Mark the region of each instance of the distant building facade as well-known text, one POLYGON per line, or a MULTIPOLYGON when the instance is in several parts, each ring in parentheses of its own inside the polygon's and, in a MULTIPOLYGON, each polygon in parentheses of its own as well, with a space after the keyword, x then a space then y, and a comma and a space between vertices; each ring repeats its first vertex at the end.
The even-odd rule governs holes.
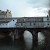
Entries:
POLYGON ((7 10, 8 11, 4 11, 0 10, 0 18, 12 18, 12 16, 11 11, 7 10))

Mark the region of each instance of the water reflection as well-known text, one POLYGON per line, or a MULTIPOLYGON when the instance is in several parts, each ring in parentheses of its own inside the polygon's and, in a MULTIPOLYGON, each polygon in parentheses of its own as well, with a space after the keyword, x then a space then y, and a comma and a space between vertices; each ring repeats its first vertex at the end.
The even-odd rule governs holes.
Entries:
POLYGON ((24 37, 25 43, 27 49, 31 49, 32 47, 32 36, 30 32, 29 31, 25 31, 24 33, 24 37))
POLYGON ((41 32, 39 32, 38 35, 38 43, 39 45, 45 43, 45 37, 43 33, 41 32))
POLYGON ((9 37, 5 37, 4 39, 0 39, 0 50, 24 50, 25 47, 23 38, 18 40, 13 41, 11 37, 7 36, 9 37))
POLYGON ((38 44, 40 44, 40 46, 38 45, 38 47, 35 47, 33 46, 33 38, 32 38, 32 34, 29 31, 25 31, 23 35, 24 37, 20 38, 20 39, 13 41, 12 38, 8 36, 8 37, 5 37, 6 38, 0 39, 0 50, 39 50, 39 48, 41 48, 40 50, 42 49, 43 50, 42 48, 44 48, 42 46, 44 46, 44 45, 42 45, 45 41, 44 41, 45 40, 45 36, 40 32, 38 33, 38 44), (40 47, 38 48, 38 47, 40 47))

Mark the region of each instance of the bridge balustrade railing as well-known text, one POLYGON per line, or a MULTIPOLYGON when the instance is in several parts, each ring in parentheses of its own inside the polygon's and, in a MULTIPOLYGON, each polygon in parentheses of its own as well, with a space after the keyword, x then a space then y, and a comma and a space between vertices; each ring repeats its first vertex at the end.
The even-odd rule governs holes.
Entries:
POLYGON ((14 20, 12 20, 11 22, 7 23, 2 23, 0 24, 0 28, 9 28, 13 27, 16 28, 14 27, 19 28, 19 27, 22 28, 20 27, 27 28, 43 28, 50 27, 50 21, 46 21, 38 22, 39 21, 35 22, 19 22, 21 23, 15 21, 17 20, 12 21, 14 20))
POLYGON ((38 22, 24 22, 16 23, 17 25, 15 26, 19 27, 28 28, 43 28, 50 27, 50 21, 44 21, 40 22, 36 21, 38 22))

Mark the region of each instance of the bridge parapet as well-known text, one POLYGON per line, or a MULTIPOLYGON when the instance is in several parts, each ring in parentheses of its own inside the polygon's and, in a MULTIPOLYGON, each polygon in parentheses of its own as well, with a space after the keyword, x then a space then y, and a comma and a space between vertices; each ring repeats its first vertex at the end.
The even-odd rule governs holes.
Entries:
POLYGON ((27 18, 23 17, 25 18, 18 18, 17 21, 17 27, 20 28, 20 27, 25 28, 46 28, 50 27, 50 17, 25 17, 27 18))
MULTIPOLYGON (((41 17, 41 18, 38 17, 38 18, 35 18, 35 20, 34 20, 34 16, 33 19, 32 18, 30 19, 30 18, 28 18, 29 20, 25 21, 27 18, 24 18, 23 21, 22 18, 8 18, 8 20, 7 21, 10 21, 7 23, 7 22, 5 23, 3 22, 3 23, 0 23, 0 28, 50 28, 50 17, 41 17), (30 21, 32 19, 32 21, 30 21), (39 18, 39 20, 38 19, 39 18), (38 21, 37 21, 38 20, 38 21)), ((6 18, 4 20, 5 21, 6 18)), ((3 19, 2 19, 3 20, 3 19)))
POLYGON ((50 22, 46 21, 42 22, 25 22, 21 23, 23 22, 15 24, 17 25, 17 28, 21 28, 19 27, 26 28, 45 28, 50 27, 50 22))

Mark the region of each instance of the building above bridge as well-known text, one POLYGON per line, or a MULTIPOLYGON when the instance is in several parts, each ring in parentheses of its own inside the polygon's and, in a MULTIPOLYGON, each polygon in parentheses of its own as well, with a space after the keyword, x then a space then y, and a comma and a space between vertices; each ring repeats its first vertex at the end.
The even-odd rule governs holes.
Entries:
POLYGON ((0 18, 12 18, 12 16, 11 11, 8 10, 4 11, 0 10, 0 18))
POLYGON ((8 15, 11 14, 11 12, 9 10, 5 11, 1 11, 0 9, 0 28, 50 28, 50 14, 49 16, 50 12, 49 10, 48 14, 49 13, 46 17, 26 17, 16 18, 12 18, 12 15, 8 15), (8 11, 8 14, 7 13, 8 11), (7 14, 7 15, 6 16, 6 14, 7 14))

